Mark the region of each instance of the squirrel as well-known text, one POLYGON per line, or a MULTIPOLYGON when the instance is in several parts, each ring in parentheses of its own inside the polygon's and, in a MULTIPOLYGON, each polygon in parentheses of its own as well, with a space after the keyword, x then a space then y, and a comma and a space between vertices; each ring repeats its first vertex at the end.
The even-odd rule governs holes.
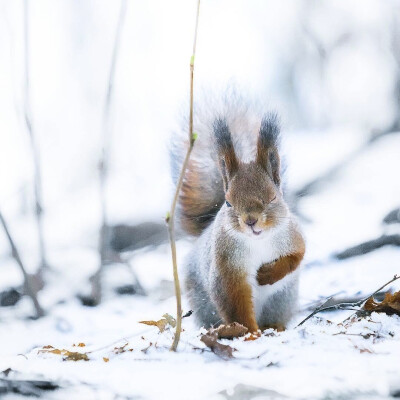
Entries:
MULTIPOLYGON (((195 110, 194 131, 197 135, 178 200, 178 213, 181 227, 188 233, 198 237, 184 264, 185 285, 190 305, 198 325, 206 328, 237 322, 248 328, 249 332, 256 332, 260 329, 275 328, 285 329, 296 308, 298 293, 299 266, 305 253, 305 242, 295 217, 291 213, 284 197, 281 179, 281 164, 279 151, 280 129, 277 114, 259 112, 240 98, 227 96, 220 104, 207 102, 206 107, 195 110)), ((187 143, 182 138, 183 132, 174 136, 171 153, 173 176, 177 178, 187 143)))

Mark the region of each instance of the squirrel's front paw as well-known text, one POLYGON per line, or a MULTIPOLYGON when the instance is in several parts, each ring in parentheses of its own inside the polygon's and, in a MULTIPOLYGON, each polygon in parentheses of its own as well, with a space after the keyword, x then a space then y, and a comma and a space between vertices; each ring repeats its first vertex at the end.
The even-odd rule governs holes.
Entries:
POLYGON ((257 272, 257 281, 259 285, 271 285, 277 282, 282 279, 287 275, 293 272, 298 266, 302 258, 302 254, 291 254, 289 255, 280 257, 272 262, 261 265, 257 272))
POLYGON ((281 274, 279 270, 276 265, 276 261, 272 261, 274 262, 264 264, 258 269, 257 274, 257 281, 259 285, 271 285, 282 279, 281 274))
POLYGON ((264 326, 260 328, 263 333, 265 330, 272 329, 278 332, 282 332, 286 330, 286 326, 282 324, 271 324, 264 326))

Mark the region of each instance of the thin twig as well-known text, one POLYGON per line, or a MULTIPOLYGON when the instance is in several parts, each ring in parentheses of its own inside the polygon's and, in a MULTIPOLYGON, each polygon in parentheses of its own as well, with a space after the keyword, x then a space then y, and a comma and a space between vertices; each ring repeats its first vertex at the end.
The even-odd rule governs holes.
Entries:
POLYGON ((101 209, 101 224, 99 242, 99 246, 100 264, 98 269, 91 279, 92 287, 92 291, 91 296, 93 300, 94 304, 100 304, 102 295, 101 282, 101 277, 104 266, 106 262, 107 254, 107 248, 109 232, 106 202, 106 187, 108 171, 108 162, 110 150, 110 134, 111 130, 110 123, 110 112, 114 83, 115 71, 119 48, 121 34, 126 12, 127 0, 122 0, 121 2, 115 37, 108 80, 107 90, 103 110, 102 133, 102 146, 101 159, 99 165, 99 193, 101 209))
POLYGON ((141 335, 141 336, 148 333, 152 331, 152 328, 147 328, 147 329, 137 332, 127 335, 111 343, 92 350, 85 352, 88 354, 98 352, 107 349, 120 343, 123 341, 129 343, 128 339, 141 335))
POLYGON ((397 280, 400 279, 400 276, 395 275, 392 279, 383 285, 378 289, 368 296, 356 302, 350 303, 349 302, 345 303, 341 303, 326 307, 324 307, 327 303, 332 297, 328 298, 322 305, 318 307, 309 315, 296 326, 296 328, 304 324, 305 322, 318 313, 326 311, 337 310, 343 310, 362 311, 361 309, 365 302, 370 298, 374 296, 384 288, 388 285, 397 280))
POLYGON ((196 138, 196 136, 193 131, 193 92, 194 70, 194 65, 197 37, 200 4, 200 0, 198 0, 197 7, 195 31, 194 37, 193 50, 190 62, 190 99, 189 122, 189 126, 188 135, 189 143, 187 151, 178 180, 171 208, 167 215, 166 220, 168 227, 168 231, 172 255, 173 272, 175 288, 175 292, 177 305, 176 331, 174 336, 174 340, 171 347, 170 351, 176 351, 179 342, 181 330, 182 319, 181 291, 180 286, 176 254, 175 225, 175 212, 178 198, 190 157, 196 138))
POLYGON ((40 157, 32 120, 30 98, 30 86, 29 53, 29 19, 28 0, 24 0, 24 7, 24 70, 25 79, 24 94, 24 115, 26 126, 30 139, 33 159, 34 181, 35 213, 39 244, 40 264, 39 273, 48 267, 43 229, 43 218, 42 185, 40 165, 40 157))
POLYGON ((0 210, 0 220, 3 227, 11 248, 13 257, 19 266, 23 275, 24 279, 24 284, 26 293, 31 299, 34 305, 36 311, 37 317, 42 317, 44 314, 44 312, 40 305, 35 292, 32 287, 29 275, 26 271, 21 259, 19 252, 11 235, 6 222, 0 210))

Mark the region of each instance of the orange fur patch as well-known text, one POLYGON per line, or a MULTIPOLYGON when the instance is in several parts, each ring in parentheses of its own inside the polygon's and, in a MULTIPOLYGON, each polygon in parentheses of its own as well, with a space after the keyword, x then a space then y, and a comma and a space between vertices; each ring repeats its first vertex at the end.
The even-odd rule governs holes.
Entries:
POLYGON ((221 315, 224 319, 225 323, 237 322, 245 326, 249 329, 249 332, 255 332, 258 330, 252 298, 252 289, 248 282, 246 273, 232 270, 230 267, 223 262, 218 265, 221 271, 221 285, 223 289, 223 293, 218 294, 218 308, 221 315))
POLYGON ((221 200, 224 196, 222 182, 219 191, 214 193, 212 187, 207 188, 207 179, 202 175, 198 166, 195 161, 190 160, 189 165, 184 179, 179 198, 180 214, 180 220, 182 228, 189 234, 197 236, 208 226, 218 211, 221 205, 221 200))
POLYGON ((297 269, 303 259, 305 251, 305 243, 300 233, 292 228, 291 233, 294 251, 290 254, 279 258, 279 259, 271 263, 264 264, 257 270, 257 281, 259 285, 272 285, 297 269))
POLYGON ((277 282, 282 279, 287 275, 294 271, 299 265, 303 255, 293 254, 280 258, 274 262, 270 263, 264 264, 258 269, 257 274, 257 281, 259 285, 271 285, 277 282))

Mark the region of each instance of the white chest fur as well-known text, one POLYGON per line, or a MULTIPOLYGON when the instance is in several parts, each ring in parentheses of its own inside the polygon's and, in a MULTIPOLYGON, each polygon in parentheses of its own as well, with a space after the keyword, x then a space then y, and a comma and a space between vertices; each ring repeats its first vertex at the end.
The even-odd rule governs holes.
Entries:
POLYGON ((264 264, 271 262, 283 255, 290 253, 289 227, 289 223, 286 222, 268 231, 264 232, 260 238, 256 237, 250 237, 246 238, 246 246, 248 250, 245 264, 248 275, 249 284, 252 286, 252 292, 255 312, 257 320, 263 311, 263 307, 269 297, 286 287, 293 279, 297 278, 297 272, 289 274, 279 281, 271 285, 259 285, 256 278, 258 269, 264 264))
POLYGON ((258 237, 256 236, 246 237, 244 244, 247 250, 245 261, 246 268, 249 275, 256 274, 257 271, 262 264, 268 263, 290 252, 289 229, 289 223, 285 222, 269 230, 264 232, 258 237))

